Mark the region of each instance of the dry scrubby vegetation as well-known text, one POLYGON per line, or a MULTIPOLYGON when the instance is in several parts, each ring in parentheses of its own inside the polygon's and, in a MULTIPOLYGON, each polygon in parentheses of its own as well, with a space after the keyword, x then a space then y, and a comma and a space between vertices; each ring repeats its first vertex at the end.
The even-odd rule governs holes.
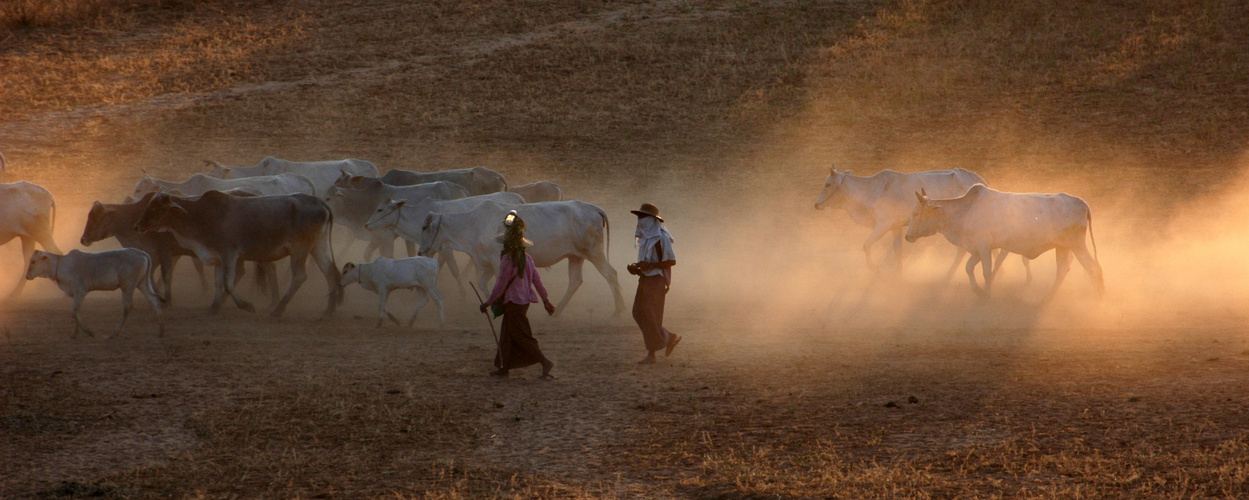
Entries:
MULTIPOLYGON (((1002 177, 1023 158, 1044 158, 1038 170, 1097 174, 1101 164, 1128 165, 1114 179, 1153 194, 1191 193, 1234 175, 1249 129, 1249 7, 1238 1, 1007 2, 980 0, 829 2, 676 1, 657 3, 598 1, 197 1, 17 0, 0 4, 0 145, 17 177, 53 184, 60 199, 88 201, 121 191, 143 165, 158 174, 185 174, 201 156, 244 164, 264 156, 369 158, 385 167, 436 168, 505 163, 510 175, 550 177, 585 195, 677 177, 729 192, 735 179, 756 179, 736 189, 809 189, 829 162, 858 169, 966 166, 1002 177)), ((16 495, 193 496, 724 496, 1244 496, 1247 471, 1243 414, 1240 366, 1195 348, 1151 365, 1126 346, 1027 352, 1006 362, 991 361, 1014 350, 918 343, 876 359, 870 350, 808 337, 802 354, 751 360, 752 344, 704 353, 706 361, 662 376, 658 392, 607 377, 599 360, 560 365, 596 390, 556 402, 635 398, 606 412, 613 420, 582 477, 483 460, 497 416, 481 394, 454 384, 463 347, 443 350, 442 364, 411 368, 414 352, 391 369, 337 365, 339 353, 365 345, 413 345, 381 337, 308 343, 302 331, 274 340, 302 349, 296 353, 250 345, 252 338, 208 321, 207 332, 165 350, 140 342, 98 358, 82 346, 66 350, 108 368, 92 382, 113 382, 113 367, 157 392, 70 382, 37 363, 63 360, 52 350, 5 358, 0 375, 0 457, 75 450, 97 433, 156 425, 186 437, 171 460, 162 448, 140 454, 158 460, 72 478, 47 474, 27 483, 0 483, 16 495), (876 394, 908 394, 920 402, 885 409, 876 394), (135 401, 155 403, 163 414, 132 413, 135 401), (412 385, 413 372, 442 393, 412 385), (1174 376, 1175 385, 1158 384, 1160 373, 1174 376)), ((631 352, 632 329, 569 332, 563 352, 631 352)), ((1124 187, 1110 183, 1080 187, 1095 197, 1124 187)), ((1159 339, 1150 348, 1174 351, 1159 339)))

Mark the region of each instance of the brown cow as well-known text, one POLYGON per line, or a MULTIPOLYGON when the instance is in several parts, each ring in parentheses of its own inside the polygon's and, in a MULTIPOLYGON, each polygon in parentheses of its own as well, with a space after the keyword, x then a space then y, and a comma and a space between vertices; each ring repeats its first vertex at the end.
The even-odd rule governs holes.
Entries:
POLYGON ((205 263, 216 266, 216 293, 212 307, 213 312, 218 311, 225 294, 229 294, 239 308, 254 312, 254 306, 235 295, 233 279, 227 281, 226 276, 233 276, 240 260, 270 262, 290 256, 292 275, 291 285, 273 312, 273 316, 280 316, 295 293, 306 279, 306 259, 311 255, 325 276, 330 288, 326 316, 332 315, 336 307, 342 301, 341 276, 334 260, 330 244, 333 215, 326 203, 317 197, 304 194, 254 197, 234 197, 218 191, 209 191, 198 199, 177 198, 161 193, 153 198, 136 226, 139 231, 165 230, 173 233, 181 245, 190 249, 205 263))
POLYGON ((394 169, 380 177, 381 182, 395 186, 402 186, 420 184, 441 181, 446 181, 462 186, 468 190, 468 196, 475 196, 507 191, 509 187, 504 176, 498 172, 485 167, 475 167, 471 168, 430 172, 419 172, 394 169))
MULTIPOLYGON (((202 263, 191 250, 179 245, 174 235, 167 232, 139 232, 135 227, 155 193, 147 193, 136 202, 125 204, 103 204, 97 201, 92 205, 80 242, 84 247, 113 236, 123 247, 140 249, 151 256, 156 267, 160 268, 163 287, 163 299, 167 305, 171 303, 171 286, 174 268, 179 257, 191 256, 202 283, 206 286, 202 263)), ((271 294, 276 301, 278 290, 275 267, 272 263, 256 263, 257 283, 265 293, 271 294)), ((237 270, 242 273, 242 265, 237 270)), ((239 276, 235 275, 236 283, 239 276)))

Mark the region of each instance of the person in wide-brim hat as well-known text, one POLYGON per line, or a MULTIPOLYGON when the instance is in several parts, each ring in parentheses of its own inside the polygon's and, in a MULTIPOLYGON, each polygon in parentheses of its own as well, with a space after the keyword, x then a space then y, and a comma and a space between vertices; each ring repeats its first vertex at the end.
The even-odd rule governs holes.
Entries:
POLYGON ((640 277, 633 307, 633 316, 642 333, 648 354, 640 363, 647 364, 656 362, 655 353, 662 349, 667 357, 683 338, 663 327, 663 318, 667 292, 671 284, 671 269, 676 263, 672 237, 664 225, 657 206, 644 202, 639 209, 630 211, 639 218, 635 233, 638 249, 638 261, 626 267, 630 273, 640 277))
POLYGON ((553 314, 555 309, 551 303, 532 258, 525 250, 534 244, 524 237, 525 223, 513 209, 504 217, 504 232, 496 238, 503 244, 498 275, 491 296, 479 307, 484 314, 496 302, 501 304, 503 318, 497 353, 494 362, 496 368, 490 375, 506 377, 511 369, 523 368, 535 364, 542 364, 541 378, 554 378, 550 373, 554 363, 545 357, 533 333, 527 315, 529 304, 538 302, 540 298, 548 314, 553 314))

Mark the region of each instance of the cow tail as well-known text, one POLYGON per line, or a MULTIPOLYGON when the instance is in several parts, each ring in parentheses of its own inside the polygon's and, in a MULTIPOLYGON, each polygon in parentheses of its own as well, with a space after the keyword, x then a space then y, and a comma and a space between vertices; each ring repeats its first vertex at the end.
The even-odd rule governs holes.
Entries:
POLYGON ((610 227, 607 213, 600 207, 596 207, 603 219, 603 223, 605 230, 605 242, 606 244, 605 253, 608 260, 610 263, 610 227))
POLYGON ((1093 233, 1091 211, 1090 209, 1087 216, 1087 220, 1089 225, 1089 236, 1093 246, 1095 261, 1100 262, 1097 251, 1097 246, 1093 233))
POLYGON ((154 273, 155 265, 154 260, 149 253, 143 252, 146 264, 145 275, 142 280, 145 291, 150 297, 155 297, 160 304, 166 305, 167 303, 163 295, 156 293, 153 281, 155 278, 154 273))

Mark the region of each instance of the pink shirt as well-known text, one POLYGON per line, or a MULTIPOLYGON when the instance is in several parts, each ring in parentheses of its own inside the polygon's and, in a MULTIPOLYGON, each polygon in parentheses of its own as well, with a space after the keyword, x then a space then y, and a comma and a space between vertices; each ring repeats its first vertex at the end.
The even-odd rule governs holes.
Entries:
POLYGON ((546 290, 542 282, 532 258, 526 253, 526 268, 523 276, 512 279, 518 271, 510 256, 502 256, 499 273, 493 291, 486 303, 491 304, 503 297, 505 303, 523 304, 536 303, 540 302, 548 299, 546 290), (508 285, 511 280, 511 286, 504 291, 504 287, 508 285), (533 293, 536 287, 537 293, 533 293))

